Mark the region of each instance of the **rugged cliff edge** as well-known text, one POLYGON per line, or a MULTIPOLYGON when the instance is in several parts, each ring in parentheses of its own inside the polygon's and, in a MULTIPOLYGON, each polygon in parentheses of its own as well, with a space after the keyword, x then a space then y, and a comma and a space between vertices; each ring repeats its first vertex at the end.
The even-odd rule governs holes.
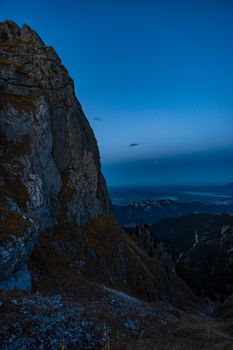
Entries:
MULTIPOLYGON (((12 22, 7 21, 0 24, 0 174, 0 208, 5 209, 0 211, 0 219, 3 224, 9 219, 8 211, 20 213, 28 213, 37 217, 41 228, 50 227, 65 222, 82 226, 91 219, 103 214, 111 214, 111 204, 106 187, 105 181, 101 173, 98 147, 91 128, 74 93, 74 84, 56 53, 51 47, 47 47, 35 32, 26 25, 21 28, 12 22)), ((38 222, 31 228, 36 233, 29 235, 26 246, 17 237, 18 231, 22 231, 19 220, 8 238, 9 248, 0 251, 0 265, 7 262, 11 267, 0 273, 0 280, 5 279, 14 271, 18 270, 24 265, 37 241, 39 235, 38 222), (10 249, 12 242, 18 247, 14 250, 10 249)), ((2 223, 1 231, 6 237, 6 229, 2 223)), ((23 273, 21 277, 28 280, 28 276, 23 273)), ((22 219, 21 224, 26 220, 22 219)))
POLYGON ((97 144, 91 128, 74 93, 74 83, 54 50, 46 46, 35 32, 26 25, 20 28, 13 22, 6 21, 0 25, 0 147, 1 167, 0 171, 1 195, 1 202, 10 209, 14 208, 31 213, 39 217, 43 227, 52 226, 61 221, 83 225, 91 219, 103 214, 111 214, 111 205, 106 187, 105 181, 101 173, 99 155, 97 144))

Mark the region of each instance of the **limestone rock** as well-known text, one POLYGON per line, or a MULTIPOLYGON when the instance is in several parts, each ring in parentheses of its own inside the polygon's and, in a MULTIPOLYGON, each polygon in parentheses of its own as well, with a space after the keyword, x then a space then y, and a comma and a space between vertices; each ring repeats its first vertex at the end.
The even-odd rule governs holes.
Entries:
POLYGON ((30 289, 31 282, 29 273, 28 273, 26 265, 33 249, 38 240, 40 226, 37 219, 27 215, 8 211, 0 208, 0 288, 9 289, 13 289, 17 288, 22 289, 30 289))
POLYGON ((32 213, 41 219, 42 227, 52 226, 60 221, 83 225, 102 214, 111 214, 111 206, 104 178, 101 173, 98 147, 92 130, 75 95, 73 82, 53 48, 46 46, 35 32, 26 25, 21 28, 11 21, 0 23, 0 160, 1 164, 0 173, 1 192, 16 203, 20 210, 32 213))
POLYGON ((21 28, 11 21, 0 22, 0 210, 0 288, 13 289, 11 288, 30 289, 30 277, 26 266, 32 251, 38 241, 40 228, 38 223, 31 215, 35 216, 39 219, 41 228, 52 227, 61 223, 83 226, 90 220, 104 214, 111 214, 111 204, 104 179, 101 173, 99 152, 95 138, 90 126, 75 95, 73 82, 53 48, 47 47, 35 32, 26 25, 21 28))

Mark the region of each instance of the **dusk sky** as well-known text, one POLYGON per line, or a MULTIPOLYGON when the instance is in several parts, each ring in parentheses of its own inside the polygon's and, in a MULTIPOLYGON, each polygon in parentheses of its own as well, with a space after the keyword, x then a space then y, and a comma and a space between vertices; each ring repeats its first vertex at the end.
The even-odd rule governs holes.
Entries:
POLYGON ((21 25, 25 22, 38 32, 46 44, 54 47, 75 82, 76 93, 94 130, 100 149, 103 170, 109 185, 197 184, 227 183, 233 181, 233 2, 229 0, 176 1, 172 0, 130 0, 107 1, 81 0, 34 1, 0 0, 0 20, 12 20, 21 25))

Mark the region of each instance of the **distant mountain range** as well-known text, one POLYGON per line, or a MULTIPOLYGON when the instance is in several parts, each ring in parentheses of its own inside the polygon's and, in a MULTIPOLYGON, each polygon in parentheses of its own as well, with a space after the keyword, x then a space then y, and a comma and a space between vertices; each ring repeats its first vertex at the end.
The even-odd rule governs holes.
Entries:
POLYGON ((233 182, 230 183, 225 186, 226 187, 233 190, 233 182))
POLYGON ((216 205, 199 202, 183 202, 185 203, 166 199, 168 200, 161 200, 155 201, 145 200, 137 202, 133 202, 128 205, 121 206, 116 204, 114 207, 114 212, 117 219, 122 225, 127 226, 132 226, 142 221, 148 224, 152 224, 158 221, 167 217, 176 217, 187 214, 196 213, 204 213, 215 214, 222 213, 233 212, 233 203, 229 204, 222 204, 216 205))

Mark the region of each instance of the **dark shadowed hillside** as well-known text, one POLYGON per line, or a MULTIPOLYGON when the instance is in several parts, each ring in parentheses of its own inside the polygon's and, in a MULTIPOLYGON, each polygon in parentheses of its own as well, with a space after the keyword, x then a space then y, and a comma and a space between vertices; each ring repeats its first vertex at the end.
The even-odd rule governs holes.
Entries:
POLYGON ((223 300, 233 292, 233 269, 232 262, 233 240, 233 216, 228 214, 217 215, 203 214, 194 214, 170 219, 165 219, 153 225, 152 230, 154 237, 160 241, 165 242, 169 247, 176 262, 176 270, 179 275, 182 276, 191 287, 200 294, 204 294, 214 299, 223 300))

